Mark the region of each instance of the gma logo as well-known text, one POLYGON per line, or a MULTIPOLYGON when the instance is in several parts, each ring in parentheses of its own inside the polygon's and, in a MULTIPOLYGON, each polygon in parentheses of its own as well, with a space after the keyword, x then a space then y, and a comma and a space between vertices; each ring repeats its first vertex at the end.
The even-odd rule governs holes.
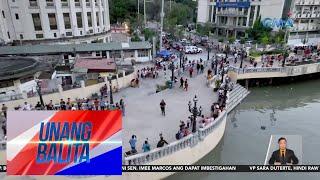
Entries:
POLYGON ((293 23, 294 23, 292 19, 289 18, 285 20, 283 19, 278 19, 274 18, 274 19, 269 18, 265 18, 262 22, 262 23, 264 27, 275 28, 289 28, 293 27, 293 23))

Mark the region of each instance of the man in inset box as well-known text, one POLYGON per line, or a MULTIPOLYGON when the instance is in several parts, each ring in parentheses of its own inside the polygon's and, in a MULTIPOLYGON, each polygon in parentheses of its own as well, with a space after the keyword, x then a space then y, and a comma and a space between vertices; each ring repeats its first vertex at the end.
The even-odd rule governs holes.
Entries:
POLYGON ((287 142, 286 138, 282 137, 278 139, 279 149, 273 152, 273 153, 269 161, 269 164, 272 165, 285 165, 294 164, 298 164, 299 161, 297 157, 295 156, 294 151, 291 150, 286 148, 287 142))

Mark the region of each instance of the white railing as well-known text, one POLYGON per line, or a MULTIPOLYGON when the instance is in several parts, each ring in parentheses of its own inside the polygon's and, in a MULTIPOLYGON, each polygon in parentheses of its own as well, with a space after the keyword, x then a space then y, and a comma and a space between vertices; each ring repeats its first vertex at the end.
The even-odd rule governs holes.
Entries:
POLYGON ((265 67, 261 68, 263 67, 250 68, 252 67, 248 68, 239 68, 230 66, 229 69, 231 71, 237 72, 239 74, 251 73, 270 72, 285 72, 285 68, 283 67, 265 67))
POLYGON ((125 159, 125 164, 128 165, 136 165, 148 163, 165 156, 167 156, 180 150, 184 149, 188 147, 192 147, 213 131, 214 128, 217 124, 219 122, 226 117, 226 115, 225 110, 219 117, 206 127, 204 128, 200 128, 195 134, 191 134, 179 140, 175 141, 171 143, 167 146, 161 148, 157 148, 152 150, 148 152, 141 153, 127 157, 125 159))
POLYGON ((23 95, 21 94, 16 94, 12 95, 8 95, 2 96, 0 94, 0 102, 12 101, 13 100, 23 99, 23 95))

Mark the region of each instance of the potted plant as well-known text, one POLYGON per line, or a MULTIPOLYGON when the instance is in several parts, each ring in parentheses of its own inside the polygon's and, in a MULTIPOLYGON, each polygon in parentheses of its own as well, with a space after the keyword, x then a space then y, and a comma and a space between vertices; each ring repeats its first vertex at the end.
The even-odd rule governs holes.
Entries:
POLYGON ((220 80, 216 80, 215 83, 215 88, 213 89, 215 93, 217 90, 218 90, 221 84, 221 81, 220 80))

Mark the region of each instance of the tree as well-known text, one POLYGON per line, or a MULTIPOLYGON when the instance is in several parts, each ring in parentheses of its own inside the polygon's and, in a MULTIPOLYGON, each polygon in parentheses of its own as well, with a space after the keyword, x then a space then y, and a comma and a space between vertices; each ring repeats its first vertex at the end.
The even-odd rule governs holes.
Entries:
POLYGON ((197 33, 198 33, 203 36, 208 36, 212 29, 210 24, 209 23, 205 23, 204 25, 199 24, 197 27, 197 33))
POLYGON ((259 17, 254 23, 253 27, 252 27, 246 31, 246 32, 250 38, 253 38, 251 39, 259 41, 263 38, 264 38, 265 41, 266 39, 267 38, 269 37, 263 37, 266 34, 270 35, 270 33, 272 30, 272 28, 267 27, 263 26, 262 21, 261 23, 261 18, 259 15, 259 17))
POLYGON ((265 33, 259 40, 263 45, 265 45, 269 44, 269 35, 265 33))
POLYGON ((144 38, 145 36, 145 41, 152 40, 152 37, 156 35, 156 33, 150 29, 146 28, 143 30, 144 38))
POLYGON ((126 19, 130 19, 132 17, 136 17, 137 13, 137 0, 109 0, 110 16, 110 22, 113 23, 123 23, 126 19))

